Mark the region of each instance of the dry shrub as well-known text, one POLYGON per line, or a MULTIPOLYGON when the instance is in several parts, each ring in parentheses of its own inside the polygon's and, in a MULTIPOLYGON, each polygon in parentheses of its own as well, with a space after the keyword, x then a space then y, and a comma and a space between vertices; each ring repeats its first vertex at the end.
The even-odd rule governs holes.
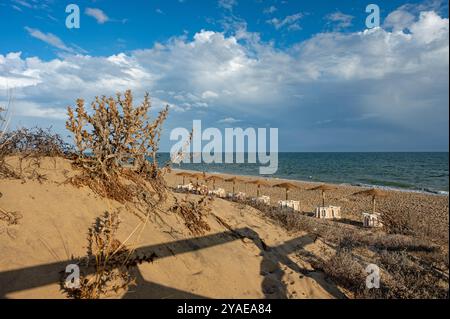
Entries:
POLYGON ((317 219, 295 212, 255 203, 251 201, 240 201, 260 210, 266 216, 289 231, 305 231, 320 238, 334 248, 335 252, 332 256, 324 259, 314 255, 299 253, 317 269, 321 270, 334 281, 352 292, 356 298, 448 298, 448 253, 439 246, 428 240, 408 235, 388 233, 378 230, 369 230, 335 221, 317 219), (367 289, 365 285, 365 279, 367 275, 364 270, 371 263, 376 264, 381 270, 381 285, 379 289, 367 289))
POLYGON ((394 234, 412 235, 412 236, 429 240, 442 245, 448 245, 449 239, 449 233, 448 196, 416 194, 405 194, 403 199, 380 211, 384 226, 384 230, 389 233, 394 234), (437 203, 439 203, 440 208, 436 208, 437 203))
POLYGON ((437 276, 435 270, 425 266, 419 262, 412 260, 411 255, 406 252, 393 252, 383 251, 377 255, 374 259, 370 260, 363 258, 358 254, 347 248, 341 248, 336 251, 334 255, 326 259, 322 259, 317 257, 306 256, 314 267, 322 271, 337 284, 351 292, 355 298, 381 298, 385 299, 448 298, 448 278, 437 276), (366 286, 366 280, 368 273, 364 272, 368 264, 376 264, 380 269, 380 287, 369 289, 366 286))
POLYGON ((332 257, 318 265, 317 266, 332 279, 337 283, 350 290, 354 293, 356 297, 361 297, 365 289, 365 280, 367 275, 362 265, 357 261, 349 250, 345 249, 339 249, 332 257))
POLYGON ((69 118, 65 126, 73 134, 77 151, 77 156, 74 163, 83 169, 83 174, 72 179, 72 183, 78 186, 88 186, 95 192, 102 196, 114 199, 120 202, 133 201, 143 192, 147 194, 147 204, 155 205, 166 198, 166 187, 164 179, 162 178, 163 170, 159 168, 157 158, 162 127, 168 113, 168 107, 164 108, 153 121, 149 121, 148 114, 151 104, 147 93, 142 103, 134 107, 132 94, 129 90, 122 96, 119 92, 115 99, 111 97, 98 97, 91 104, 91 115, 86 111, 83 99, 78 99, 75 111, 69 106, 68 111, 69 118))
POLYGON ((389 288, 385 283, 386 273, 382 270, 380 270, 380 287, 376 288, 368 289, 366 285, 366 279, 368 275, 366 268, 370 262, 366 262, 353 253, 351 249, 342 248, 337 250, 333 255, 325 259, 323 259, 316 257, 309 260, 313 266, 315 268, 322 271, 332 280, 341 287, 352 293, 352 297, 359 299, 365 299, 388 298, 389 288))
POLYGON ((71 146, 63 141, 59 134, 52 133, 51 128, 45 129, 35 127, 30 129, 26 128, 21 128, 11 132, 7 132, 3 134, 0 140, 0 176, 4 178, 36 179, 42 181, 45 177, 36 170, 40 167, 40 159, 43 157, 62 157, 67 158, 71 156, 72 152, 71 146), (5 161, 8 156, 19 156, 19 172, 10 167, 5 161), (27 167, 22 166, 25 159, 27 162, 27 167), (28 173, 24 173, 27 169, 28 173))
POLYGON ((438 246, 428 241, 410 236, 398 234, 392 234, 364 229, 334 221, 313 218, 296 212, 285 210, 281 210, 276 207, 269 207, 266 205, 254 205, 268 217, 275 221, 289 231, 303 231, 317 235, 321 237, 326 241, 333 243, 342 248, 367 247, 378 250, 407 251, 413 252, 417 251, 432 252, 437 250, 438 246))
POLYGON ((14 155, 20 155, 24 157, 34 156, 35 157, 39 156, 44 157, 65 157, 69 155, 72 150, 71 146, 62 140, 61 136, 52 132, 51 128, 44 129, 36 127, 30 129, 26 128, 21 128, 11 132, 6 132, 3 136, 1 146, 2 153, 9 156, 14 155))
POLYGON ((448 298, 448 278, 437 278, 436 274, 436 270, 425 264, 420 261, 412 260, 410 255, 405 252, 389 252, 385 251, 380 254, 379 265, 390 275, 386 277, 383 283, 389 289, 385 289, 385 298, 403 298, 407 299, 416 298, 424 299, 435 298, 448 298))
POLYGON ((211 198, 206 196, 202 197, 198 201, 189 199, 189 195, 180 201, 176 197, 176 202, 170 209, 171 212, 175 213, 180 216, 183 220, 185 225, 193 235, 200 235, 205 233, 205 231, 209 231, 210 227, 206 221, 204 220, 205 216, 211 212, 210 204, 211 198))
POLYGON ((414 229, 417 228, 413 226, 410 214, 404 214, 404 215, 396 213, 395 214, 388 212, 383 212, 381 218, 382 218, 384 227, 389 233, 410 235, 414 234, 414 229))
POLYGON ((116 234, 120 224, 120 220, 117 212, 110 213, 106 212, 103 216, 99 217, 91 228, 89 228, 88 237, 87 257, 80 259, 79 264, 88 275, 81 275, 80 282, 80 287, 71 289, 64 286, 62 287, 70 297, 80 299, 95 299, 108 296, 113 293, 117 293, 123 290, 127 290, 129 286, 134 285, 135 278, 130 274, 130 269, 144 262, 151 262, 157 257, 155 253, 137 255, 116 238, 116 234))

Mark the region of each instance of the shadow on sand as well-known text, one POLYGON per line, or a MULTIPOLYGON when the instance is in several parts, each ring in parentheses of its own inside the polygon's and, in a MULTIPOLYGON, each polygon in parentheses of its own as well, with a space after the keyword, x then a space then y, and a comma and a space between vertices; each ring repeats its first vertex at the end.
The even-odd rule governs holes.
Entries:
MULTIPOLYGON (((224 244, 238 239, 248 243, 248 239, 259 248, 261 257, 260 274, 264 276, 261 289, 266 298, 288 298, 287 289, 282 280, 284 273, 280 266, 284 265, 300 276, 314 277, 312 273, 302 268, 290 259, 288 255, 301 249, 312 241, 307 235, 293 239, 274 247, 267 246, 255 231, 249 228, 241 228, 200 237, 147 246, 136 249, 136 254, 156 254, 158 259, 195 251, 224 244)), ((67 265, 76 263, 75 259, 52 263, 3 272, 0 273, 0 298, 7 298, 7 294, 39 287, 51 284, 60 283, 67 265)), ((146 281, 140 272, 139 268, 135 268, 132 273, 136 278, 137 286, 133 287, 125 294, 123 298, 132 299, 140 298, 151 299, 186 299, 207 298, 207 297, 146 281)), ((337 289, 328 285, 322 285, 323 288, 336 298, 344 297, 337 289)))

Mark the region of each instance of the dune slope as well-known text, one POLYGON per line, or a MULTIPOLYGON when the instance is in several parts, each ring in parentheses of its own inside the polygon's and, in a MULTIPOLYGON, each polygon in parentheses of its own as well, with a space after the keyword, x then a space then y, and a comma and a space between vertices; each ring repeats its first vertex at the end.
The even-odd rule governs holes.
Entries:
MULTIPOLYGON (((340 298, 344 296, 340 290, 298 257, 295 252, 300 249, 319 252, 321 248, 319 243, 305 233, 289 233, 265 219, 259 211, 253 208, 219 199, 213 199, 211 212, 206 219, 211 229, 203 234, 195 236, 190 233, 179 216, 166 210, 160 213, 162 220, 153 215, 145 223, 135 216, 134 207, 96 196, 89 188, 77 188, 64 182, 68 176, 75 174, 68 160, 44 158, 36 171, 45 176, 45 180, 0 180, 1 206, 5 211, 16 212, 22 216, 17 225, 9 225, 0 219, 0 298, 67 298, 66 294, 60 289, 60 281, 68 264, 73 263, 73 258, 86 255, 88 229, 96 219, 106 211, 120 210, 121 223, 118 236, 121 242, 126 242, 127 246, 156 256, 152 262, 140 264, 133 272, 137 285, 109 297, 116 298, 340 298)), ((182 199, 185 195, 172 193, 168 201, 173 201, 175 196, 182 199)), ((189 195, 194 200, 196 195, 189 195)))

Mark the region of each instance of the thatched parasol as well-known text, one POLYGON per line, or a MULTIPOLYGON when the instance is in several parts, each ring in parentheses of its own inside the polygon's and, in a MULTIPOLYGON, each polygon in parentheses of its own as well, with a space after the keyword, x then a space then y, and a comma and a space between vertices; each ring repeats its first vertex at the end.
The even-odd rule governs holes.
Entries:
POLYGON ((205 176, 205 174, 203 173, 193 173, 195 174, 191 174, 191 177, 196 179, 196 182, 198 185, 199 179, 203 179, 205 176))
POLYGON ((389 195, 385 192, 379 189, 373 189, 375 188, 367 190, 357 192, 352 195, 358 195, 371 196, 372 198, 373 213, 375 213, 375 209, 376 201, 377 198, 386 197, 389 195))
POLYGON ((235 192, 235 185, 236 181, 241 181, 243 180, 235 176, 227 179, 224 180, 227 182, 231 182, 233 183, 232 190, 233 195, 235 192))
POLYGON ((206 181, 212 181, 213 189, 215 189, 215 182, 217 181, 221 181, 224 179, 221 177, 216 175, 213 175, 209 176, 207 179, 206 177, 206 181))
POLYGON ((336 187, 329 185, 324 184, 317 186, 310 189, 308 190, 319 190, 321 191, 322 201, 322 207, 325 207, 325 192, 328 191, 336 189, 336 187))
POLYGON ((292 183, 288 182, 284 182, 279 184, 273 185, 273 187, 284 188, 286 192, 286 200, 288 200, 288 194, 291 189, 296 189, 300 188, 296 185, 292 183))
POLYGON ((257 186, 257 197, 261 196, 260 195, 260 187, 263 186, 269 186, 271 185, 267 182, 263 180, 255 180, 247 182, 249 184, 253 184, 257 186))
POLYGON ((184 186, 185 184, 185 177, 191 177, 192 175, 191 173, 185 172, 180 172, 175 175, 180 176, 182 176, 183 181, 182 179, 182 182, 184 186))

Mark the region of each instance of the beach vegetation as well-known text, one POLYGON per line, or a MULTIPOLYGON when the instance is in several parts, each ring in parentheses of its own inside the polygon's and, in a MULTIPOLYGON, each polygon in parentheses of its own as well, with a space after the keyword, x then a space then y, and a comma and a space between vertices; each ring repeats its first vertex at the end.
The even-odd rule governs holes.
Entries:
POLYGON ((322 271, 331 279, 356 298, 448 298, 448 267, 448 248, 433 242, 432 240, 415 236, 369 229, 330 220, 317 219, 297 212, 282 209, 248 200, 232 199, 243 204, 251 206, 259 210, 267 217, 284 228, 288 231, 304 231, 314 238, 315 243, 318 239, 330 248, 319 255, 300 250, 297 253, 317 270, 322 271), (381 270, 381 283, 379 289, 367 289, 365 280, 368 274, 365 270, 368 264, 376 264, 381 270))
POLYGON ((168 107, 163 108, 153 120, 149 118, 151 105, 149 95, 145 93, 144 100, 135 107, 132 93, 129 89, 123 95, 118 92, 115 98, 106 96, 98 97, 90 104, 90 109, 86 109, 84 99, 77 99, 75 108, 68 107, 68 119, 65 126, 73 135, 76 152, 74 163, 83 173, 71 179, 71 183, 78 186, 88 186, 99 195, 122 202, 133 202, 144 201, 147 206, 153 207, 166 199, 166 186, 163 177, 164 168, 159 166, 157 155, 163 124, 168 114, 168 107))
POLYGON ((146 262, 152 262, 157 256, 154 252, 146 253, 136 254, 135 250, 129 248, 125 242, 121 242, 117 237, 117 233, 121 222, 118 211, 105 212, 102 216, 98 217, 88 231, 87 242, 87 255, 78 259, 77 264, 81 269, 81 275, 79 279, 79 285, 76 287, 67 287, 61 280, 61 288, 69 297, 77 299, 95 299, 113 296, 122 291, 126 291, 130 287, 136 284, 136 277, 132 274, 132 270, 136 268, 139 264, 146 262))

